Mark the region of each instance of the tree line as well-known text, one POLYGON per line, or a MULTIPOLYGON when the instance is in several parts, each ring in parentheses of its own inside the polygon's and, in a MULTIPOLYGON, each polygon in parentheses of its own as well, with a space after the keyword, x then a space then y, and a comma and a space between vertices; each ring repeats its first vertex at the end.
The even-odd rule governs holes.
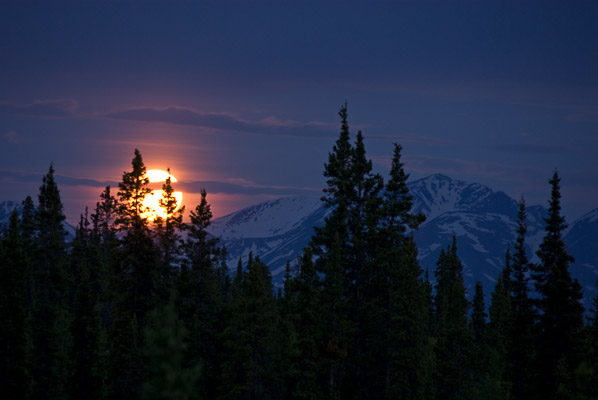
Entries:
POLYGON ((561 215, 559 176, 554 172, 544 239, 537 253, 540 262, 531 264, 525 250, 526 212, 524 199, 520 200, 516 241, 506 251, 505 262, 487 307, 482 285, 477 282, 472 302, 468 301, 455 237, 442 251, 432 274, 419 266, 417 247, 412 234, 426 218, 412 211, 413 203, 401 157, 402 146, 395 144, 390 173, 386 180, 372 169, 360 131, 351 142, 346 105, 340 109, 341 131, 324 167, 326 183, 322 200, 331 212, 293 267, 288 263, 283 289, 275 290, 268 267, 252 254, 231 273, 225 264, 226 249, 206 232, 213 216, 204 189, 199 205, 190 211, 190 223, 182 223, 184 207, 178 209, 169 178, 164 184, 161 204, 167 216, 150 222, 144 215, 143 199, 150 191, 141 152, 135 150, 130 172, 124 172, 116 194, 106 187, 92 212, 82 214, 73 240, 67 244, 62 205, 52 166, 44 177, 36 205, 30 196, 25 199, 20 214, 15 210, 0 235, 0 394, 11 399, 540 399, 598 399, 598 297, 592 301, 591 317, 584 323, 581 286, 568 272, 572 261, 561 238, 567 223, 561 215))

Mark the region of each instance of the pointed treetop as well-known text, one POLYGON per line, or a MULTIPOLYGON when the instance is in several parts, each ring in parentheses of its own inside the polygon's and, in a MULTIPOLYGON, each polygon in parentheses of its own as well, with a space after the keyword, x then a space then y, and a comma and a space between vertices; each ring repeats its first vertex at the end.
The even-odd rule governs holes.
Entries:
POLYGON ((555 170, 552 178, 549 182, 551 185, 551 198, 549 202, 548 218, 544 218, 547 225, 547 232, 549 232, 553 235, 558 236, 567 228, 567 224, 565 222, 565 218, 560 215, 561 209, 560 200, 561 196, 560 189, 560 178, 557 170, 555 170))
POLYGON ((48 172, 43 178, 43 183, 39 191, 38 221, 41 229, 62 229, 56 226, 60 225, 66 218, 63 211, 63 206, 60 197, 60 192, 54 178, 54 171, 53 164, 51 164, 48 172))
POLYGON ((347 121, 346 103, 340 110, 339 115, 341 118, 341 132, 332 150, 329 154, 328 161, 324 167, 324 177, 328 179, 326 180, 327 187, 323 189, 325 195, 322 199, 328 207, 337 205, 338 200, 346 197, 350 191, 351 185, 351 163, 353 155, 353 148, 350 142, 349 127, 347 121))
POLYGON ((416 214, 411 214, 410 212, 413 206, 413 197, 410 193, 406 182, 410 175, 405 173, 401 159, 402 146, 395 142, 390 174, 390 178, 386 185, 385 196, 387 199, 387 212, 393 223, 398 219, 398 223, 403 226, 403 231, 408 227, 416 230, 419 225, 425 221, 425 217, 422 213, 416 214))

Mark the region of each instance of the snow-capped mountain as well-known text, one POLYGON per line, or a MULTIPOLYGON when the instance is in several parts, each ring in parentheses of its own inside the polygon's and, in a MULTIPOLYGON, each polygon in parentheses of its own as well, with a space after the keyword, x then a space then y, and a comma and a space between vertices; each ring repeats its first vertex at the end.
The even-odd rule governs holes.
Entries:
POLYGON ((224 217, 214 220, 208 231, 214 236, 220 237, 228 252, 227 264, 231 269, 235 267, 240 257, 245 263, 250 252, 257 256, 270 267, 275 283, 281 284, 285 268, 288 261, 293 262, 297 259, 310 240, 313 233, 313 227, 323 225, 328 210, 323 208, 319 198, 301 197, 287 197, 249 207, 224 217))
MULTIPOLYGON (((504 266, 506 251, 515 241, 517 225, 516 219, 518 208, 517 202, 502 192, 496 192, 483 185, 455 180, 443 175, 438 174, 415 181, 408 186, 414 197, 414 211, 423 213, 428 218, 414 234, 419 250, 419 259, 423 268, 428 268, 433 271, 441 250, 450 243, 454 234, 457 239, 458 253, 464 266, 464 275, 468 286, 472 287, 476 280, 481 281, 486 290, 494 286, 497 276, 504 266)), ((533 259, 533 251, 542 240, 544 227, 542 217, 546 211, 542 206, 527 207, 527 219, 528 229, 526 239, 528 258, 533 259)))
POLYGON ((0 228, 1 228, 7 225, 10 219, 11 214, 16 208, 19 212, 21 209, 21 204, 14 201, 5 201, 0 203, 0 228))
MULTIPOLYGON (((18 202, 12 201, 6 201, 0 202, 0 230, 8 226, 11 214, 16 209, 20 213, 22 210, 22 204, 18 202)), ((66 240, 71 241, 75 236, 76 228, 64 221, 63 225, 67 233, 66 240)))
POLYGON ((576 258, 572 268, 573 275, 577 277, 582 285, 585 293, 589 293, 596 294, 596 282, 598 278, 598 240, 598 209, 594 209, 571 224, 565 236, 568 252, 576 258))
MULTIPOLYGON (((423 268, 429 268, 431 279, 441 249, 450 245, 454 233, 457 239, 458 253, 464 265, 464 276, 468 287, 472 288, 476 281, 482 281, 486 295, 492 291, 498 274, 504 266, 506 249, 513 246, 516 236, 517 201, 502 193, 476 183, 468 183, 439 174, 411 182, 408 186, 414 197, 414 211, 424 213, 428 218, 414 234, 420 252, 419 259, 423 268)), ((314 226, 322 226, 328 212, 317 198, 289 197, 256 205, 215 220, 209 230, 213 235, 221 237, 228 250, 228 266, 233 269, 240 258, 245 262, 250 251, 270 267, 275 285, 282 284, 286 262, 294 264, 311 238, 314 226)), ((598 277, 598 251, 592 244, 598 240, 598 209, 571 224, 565 236, 569 252, 577 259, 572 268, 572 274, 580 280, 586 292, 586 306, 595 294, 594 282, 598 277)), ((535 252, 544 235, 544 223, 542 218, 546 213, 544 206, 528 206, 526 210, 528 228, 526 239, 528 256, 532 261, 536 259, 535 252)))

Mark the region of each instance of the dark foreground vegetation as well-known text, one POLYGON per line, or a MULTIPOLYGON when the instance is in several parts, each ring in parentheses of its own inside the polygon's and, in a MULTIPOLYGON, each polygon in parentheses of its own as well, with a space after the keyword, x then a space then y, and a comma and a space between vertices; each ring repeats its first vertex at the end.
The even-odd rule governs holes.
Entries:
POLYGON ((537 253, 541 262, 531 265, 525 252, 525 203, 520 201, 516 242, 506 252, 505 264, 486 308, 482 285, 477 283, 472 303, 468 302, 455 240, 443 250, 430 276, 417 262, 417 247, 411 234, 425 218, 413 213, 399 146, 395 145, 390 176, 385 180, 374 172, 366 155, 361 132, 351 144, 345 106, 341 110, 342 130, 325 166, 324 203, 333 210, 324 227, 316 229, 311 242, 293 270, 288 269, 283 290, 274 291, 268 267, 252 256, 231 275, 224 264, 225 252, 206 232, 212 216, 204 191, 201 203, 190 211, 191 224, 183 224, 169 180, 164 184, 163 206, 168 216, 153 223, 143 218, 142 200, 149 190, 141 154, 136 150, 131 171, 124 173, 115 197, 107 186, 93 212, 83 214, 73 242, 65 242, 64 213, 52 166, 42 182, 37 205, 28 196, 19 215, 15 212, 0 234, 0 392, 4 399, 565 399, 598 399, 598 300, 594 299, 590 320, 584 325, 581 288, 568 272, 571 261, 561 237, 566 224, 560 213, 559 177, 556 172, 550 182, 552 189, 544 239, 537 253))

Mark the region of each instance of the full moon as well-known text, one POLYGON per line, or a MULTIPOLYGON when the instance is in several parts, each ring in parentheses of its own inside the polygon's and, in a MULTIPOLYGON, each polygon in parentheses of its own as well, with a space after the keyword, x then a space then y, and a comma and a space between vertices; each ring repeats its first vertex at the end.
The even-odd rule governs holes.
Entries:
MULTIPOLYGON (((160 217, 164 219, 167 217, 165 209, 159 205, 163 195, 162 185, 169 176, 172 184, 173 183, 178 181, 174 176, 163 170, 149 170, 145 172, 150 184, 150 188, 157 186, 152 184, 160 183, 159 188, 151 190, 153 191, 147 195, 142 203, 148 210, 142 214, 142 217, 152 221, 160 217)), ((182 205, 182 201, 183 193, 179 191, 175 191, 173 194, 177 203, 175 211, 179 210, 182 205)))

